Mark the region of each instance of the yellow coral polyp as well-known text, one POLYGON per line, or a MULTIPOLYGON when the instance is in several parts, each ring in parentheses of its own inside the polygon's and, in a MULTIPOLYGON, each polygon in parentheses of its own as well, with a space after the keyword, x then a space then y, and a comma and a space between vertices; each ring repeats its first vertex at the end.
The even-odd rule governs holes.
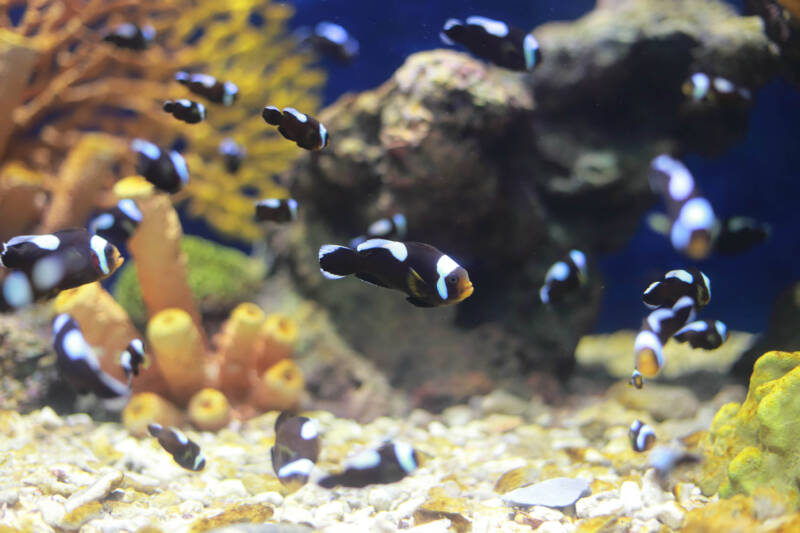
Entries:
POLYGON ((296 322, 289 316, 279 313, 271 313, 266 318, 261 328, 256 346, 257 359, 256 368, 260 374, 280 361, 288 358, 292 355, 298 334, 298 327, 296 322))
POLYGON ((217 431, 227 426, 231 419, 231 411, 229 402, 223 393, 218 390, 211 388, 206 388, 201 390, 192 397, 188 406, 188 415, 191 422, 196 428, 206 431, 217 431))
POLYGON ((181 426, 183 422, 183 417, 180 411, 172 404, 157 394, 149 392, 134 395, 122 411, 122 424, 132 435, 142 438, 149 434, 147 428, 148 424, 155 423, 165 426, 181 426))
POLYGON ((249 374, 255 370, 255 348, 265 316, 260 307, 252 303, 242 303, 234 309, 216 339, 219 364, 219 375, 220 387, 225 394, 236 400, 244 399, 249 383, 249 374))
POLYGON ((164 377, 173 400, 184 405, 196 391, 204 387, 206 383, 206 371, 207 359, 202 335, 189 314, 181 309, 164 309, 151 318, 147 326, 147 337, 154 351, 156 361, 164 377))
POLYGON ((259 408, 265 410, 278 410, 297 409, 301 402, 305 387, 305 378, 301 369, 293 360, 285 359, 275 364, 264 373, 258 383, 254 386, 251 401, 259 408))
POLYGON ((131 341, 140 336, 124 309, 118 303, 102 286, 98 281, 60 292, 54 300, 54 308, 59 313, 67 313, 77 320, 88 343, 99 350, 101 367, 118 379, 123 379, 124 375, 119 362, 119 356, 131 341))

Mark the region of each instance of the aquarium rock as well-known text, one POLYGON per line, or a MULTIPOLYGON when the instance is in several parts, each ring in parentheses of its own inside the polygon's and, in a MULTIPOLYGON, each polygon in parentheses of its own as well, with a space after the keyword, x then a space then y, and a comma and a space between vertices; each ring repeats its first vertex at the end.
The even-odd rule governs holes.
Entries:
POLYGON ((503 498, 507 503, 517 506, 528 507, 537 505, 548 507, 566 507, 572 505, 579 499, 591 493, 590 483, 584 479, 576 478, 558 477, 519 488, 505 494, 503 498))

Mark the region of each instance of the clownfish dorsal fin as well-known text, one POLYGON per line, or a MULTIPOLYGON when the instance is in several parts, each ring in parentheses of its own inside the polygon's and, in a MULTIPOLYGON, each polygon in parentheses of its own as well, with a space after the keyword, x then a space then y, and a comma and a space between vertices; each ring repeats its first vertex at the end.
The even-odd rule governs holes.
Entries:
POLYGON ((417 271, 410 267, 407 276, 407 284, 412 296, 418 299, 424 298, 427 294, 427 285, 417 271))

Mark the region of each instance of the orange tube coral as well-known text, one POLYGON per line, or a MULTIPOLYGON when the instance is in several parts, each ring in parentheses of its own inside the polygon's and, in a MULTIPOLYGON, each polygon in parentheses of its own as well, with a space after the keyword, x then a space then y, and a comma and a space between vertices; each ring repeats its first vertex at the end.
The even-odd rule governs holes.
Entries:
POLYGON ((298 365, 291 359, 283 359, 262 374, 261 379, 256 379, 252 388, 251 403, 262 410, 283 410, 299 408, 302 399, 304 394, 305 384, 304 374, 298 365))
POLYGON ((246 396, 249 379, 248 374, 254 370, 254 349, 265 317, 263 311, 254 303, 242 303, 234 309, 216 339, 217 352, 219 361, 219 381, 221 390, 230 398, 235 401, 242 400, 246 396))
POLYGON ((3 95, 0 99, 0 158, 3 154, 8 140, 15 127, 13 113, 16 107, 23 101, 24 93, 39 54, 35 47, 27 39, 4 30, 0 30, 0 95, 3 95))
POLYGON ((81 226, 98 203, 98 198, 107 190, 113 175, 113 167, 127 148, 121 140, 110 135, 95 133, 88 133, 83 135, 77 145, 73 148, 60 168, 58 181, 54 184, 53 197, 42 224, 42 232, 50 232, 74 226, 81 226))
POLYGON ((261 328, 255 349, 256 357, 255 369, 259 375, 280 361, 288 358, 292 355, 297 337, 297 324, 292 318, 280 313, 271 313, 266 318, 261 328))
POLYGON ((229 403, 224 394, 218 390, 210 388, 205 388, 194 395, 191 399, 188 406, 188 413, 190 421, 196 428, 206 431, 217 431, 227 426, 231 419, 231 411, 229 403))
MULTIPOLYGON (((126 379, 119 360, 120 354, 125 350, 132 339, 142 337, 131 322, 126 312, 119 304, 102 286, 98 281, 60 292, 53 302, 56 312, 69 314, 81 324, 83 333, 87 341, 93 348, 98 349, 101 369, 122 381, 126 379)), ((166 393, 168 389, 157 364, 151 364, 149 368, 141 370, 139 375, 133 381, 134 390, 145 390, 166 393)))
POLYGON ((131 434, 140 438, 148 435, 147 425, 151 423, 156 423, 166 427, 171 426, 180 427, 183 423, 183 416, 175 406, 160 396, 154 393, 147 392, 134 395, 122 412, 122 423, 131 434))
POLYGON ((194 297, 188 284, 187 269, 187 259, 180 247, 180 242, 183 235, 182 228, 176 211, 167 195, 155 192, 153 186, 140 176, 132 176, 119 181, 114 187, 114 193, 120 198, 134 198, 142 214, 142 221, 128 243, 128 247, 135 261, 143 299, 151 317, 164 309, 177 308, 182 309, 189 314, 197 327, 201 340, 205 345, 205 336, 201 333, 202 321, 194 297))
POLYGON ((181 405, 185 405, 194 393, 205 386, 207 380, 206 375, 207 358, 201 334, 188 313, 180 309, 164 309, 151 318, 147 326, 147 336, 160 369, 169 389, 171 398, 181 405))

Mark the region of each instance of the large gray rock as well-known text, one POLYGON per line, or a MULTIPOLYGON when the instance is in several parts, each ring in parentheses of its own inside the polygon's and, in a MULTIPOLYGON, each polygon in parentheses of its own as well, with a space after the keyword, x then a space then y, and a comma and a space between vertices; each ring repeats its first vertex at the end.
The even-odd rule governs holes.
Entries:
POLYGON ((577 339, 591 328, 598 309, 601 289, 595 273, 590 289, 572 305, 553 310, 541 305, 537 294, 547 268, 573 246, 591 255, 616 250, 626 243, 653 200, 646 182, 646 168, 654 155, 683 148, 710 153, 728 145, 745 131, 745 116, 685 111, 680 86, 695 69, 705 69, 749 85, 758 85, 773 75, 776 61, 758 18, 742 18, 719 2, 706 0, 611 1, 575 22, 547 24, 533 31, 543 47, 543 63, 531 76, 505 71, 453 50, 437 50, 415 54, 381 87, 356 95, 346 95, 319 115, 332 136, 329 147, 300 161, 286 179, 305 214, 287 238, 292 272, 301 289, 327 306, 342 335, 390 376, 393 383, 410 389, 441 376, 477 371, 509 385, 532 369, 570 373, 577 339), (318 273, 316 252, 322 243, 343 243, 363 232, 370 222, 395 210, 406 214, 409 224, 409 239, 433 243, 467 268, 476 287, 473 296, 454 308, 416 309, 400 295, 352 280, 328 281, 318 273))

